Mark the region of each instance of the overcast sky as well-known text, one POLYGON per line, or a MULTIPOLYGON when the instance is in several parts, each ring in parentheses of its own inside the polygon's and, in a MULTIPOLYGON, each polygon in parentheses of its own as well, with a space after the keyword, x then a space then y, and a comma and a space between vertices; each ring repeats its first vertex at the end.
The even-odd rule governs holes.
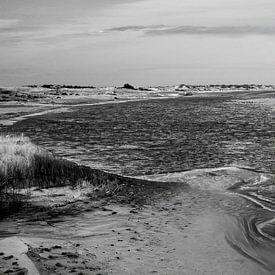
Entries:
POLYGON ((63 84, 88 84, 100 86, 120 85, 127 82, 136 85, 166 85, 183 83, 194 84, 223 83, 258 83, 275 84, 275 0, 269 0, 73 0, 0 0, 0 86, 32 84, 54 83, 63 84))

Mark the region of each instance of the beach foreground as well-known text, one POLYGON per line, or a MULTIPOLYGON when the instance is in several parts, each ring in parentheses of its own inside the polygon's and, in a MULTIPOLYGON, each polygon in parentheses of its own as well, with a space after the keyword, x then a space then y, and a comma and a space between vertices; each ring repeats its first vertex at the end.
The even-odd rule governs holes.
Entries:
MULTIPOLYGON (((246 218, 247 211, 252 213, 258 209, 253 203, 240 197, 237 193, 227 191, 229 185, 233 186, 242 182, 252 181, 256 182, 263 174, 243 168, 226 167, 221 169, 199 170, 172 176, 156 176, 158 183, 153 181, 151 176, 149 182, 129 187, 129 193, 122 192, 111 198, 97 199, 91 200, 88 186, 72 190, 68 187, 42 189, 31 192, 30 207, 1 223, 1 237, 17 236, 19 241, 27 245, 28 249, 27 254, 41 273, 60 274, 110 274, 263 274, 270 274, 274 267, 271 260, 272 254, 262 255, 263 246, 262 242, 249 251, 249 242, 246 247, 248 254, 241 255, 227 243, 225 236, 231 241, 234 236, 239 238, 238 243, 245 240, 245 234, 253 237, 253 232, 243 230, 238 225, 242 218, 246 218), (174 183, 160 184, 161 180, 171 182, 171 177, 174 183), (141 201, 135 198, 145 198, 141 201)), ((6 254, 1 257, 1 266, 7 265, 7 261, 3 257, 11 256, 6 254)), ((14 263, 14 257, 9 261, 14 263)))

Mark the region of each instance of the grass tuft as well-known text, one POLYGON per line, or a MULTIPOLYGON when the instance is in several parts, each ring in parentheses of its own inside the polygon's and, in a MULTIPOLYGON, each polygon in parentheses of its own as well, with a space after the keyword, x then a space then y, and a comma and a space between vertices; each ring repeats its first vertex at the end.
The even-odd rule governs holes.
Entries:
POLYGON ((56 157, 51 153, 33 144, 28 137, 21 135, 0 135, 0 209, 3 211, 19 206, 22 200, 22 196, 17 191, 23 188, 29 188, 33 186, 36 186, 40 188, 46 188, 54 186, 62 186, 68 184, 74 185, 79 179, 85 179, 85 176, 78 165, 69 161, 56 157))
POLYGON ((0 138, 0 191, 6 191, 11 188, 14 189, 26 187, 30 184, 34 178, 34 173, 36 165, 35 160, 38 157, 47 158, 49 157, 49 153, 34 145, 28 138, 23 135, 17 136, 13 136, 9 135, 3 136, 3 134, 0 138))
POLYGON ((0 216, 7 214, 12 210, 20 208, 23 199, 20 190, 32 187, 38 187, 39 189, 69 185, 73 187, 84 185, 94 186, 95 191, 90 198, 97 197, 111 196, 116 193, 120 192, 125 183, 125 179, 123 177, 105 172, 85 166, 77 164, 71 161, 57 157, 51 153, 33 144, 30 139, 22 135, 0 135, 0 212, 5 214, 0 216))

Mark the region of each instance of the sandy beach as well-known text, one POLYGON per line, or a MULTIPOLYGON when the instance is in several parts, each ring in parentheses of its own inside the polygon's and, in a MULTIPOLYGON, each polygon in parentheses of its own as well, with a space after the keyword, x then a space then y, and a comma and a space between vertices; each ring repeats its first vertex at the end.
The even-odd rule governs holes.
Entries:
MULTIPOLYGON (((156 175, 154 180, 172 182, 178 180, 178 184, 166 184, 160 192, 156 191, 152 175, 147 185, 133 187, 132 191, 138 197, 145 196, 150 199, 140 204, 133 198, 129 200, 129 194, 118 196, 109 200, 90 201, 86 196, 88 189, 74 190, 53 188, 33 192, 33 206, 1 223, 1 238, 15 235, 29 247, 28 255, 41 273, 46 272, 57 274, 118 274, 253 274, 270 274, 269 259, 264 259, 262 265, 257 265, 257 259, 246 257, 236 252, 228 243, 224 237, 228 234, 234 235, 234 227, 237 223, 239 216, 247 210, 256 208, 252 203, 227 190, 230 181, 233 185, 242 181, 255 180, 259 177, 259 173, 239 168, 230 167, 226 168, 192 171, 187 173, 165 176, 156 175), (123 204, 123 199, 129 201, 123 204), (32 217, 28 216, 32 212, 32 217)), ((254 247, 254 253, 261 250, 262 246, 254 247)))

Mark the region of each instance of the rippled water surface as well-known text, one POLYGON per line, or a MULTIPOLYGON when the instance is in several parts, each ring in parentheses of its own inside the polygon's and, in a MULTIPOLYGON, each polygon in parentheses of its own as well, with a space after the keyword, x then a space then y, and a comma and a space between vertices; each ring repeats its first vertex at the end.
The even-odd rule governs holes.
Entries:
POLYGON ((105 170, 128 175, 136 175, 165 172, 180 171, 188 169, 236 164, 253 166, 258 169, 275 170, 275 154, 271 142, 275 130, 272 126, 271 118, 268 113, 263 107, 246 102, 240 103, 233 102, 230 97, 192 98, 161 99, 94 106, 84 106, 75 108, 70 112, 33 117, 14 125, 13 131, 26 133, 34 141, 60 155, 82 161, 84 163, 101 168, 105 170))

